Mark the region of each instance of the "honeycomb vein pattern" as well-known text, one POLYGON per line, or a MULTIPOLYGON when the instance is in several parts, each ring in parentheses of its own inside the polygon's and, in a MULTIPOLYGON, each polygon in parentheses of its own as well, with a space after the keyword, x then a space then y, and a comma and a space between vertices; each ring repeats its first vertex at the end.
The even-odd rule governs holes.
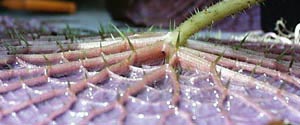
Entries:
MULTIPOLYGON (((25 54, 5 55, 0 61, 1 66, 0 75, 0 125, 15 124, 47 124, 51 125, 82 124, 95 125, 99 124, 114 125, 154 125, 158 124, 175 125, 207 125, 230 124, 245 125, 250 124, 263 125, 273 121, 281 120, 293 124, 300 124, 300 89, 299 78, 296 74, 289 73, 238 59, 233 53, 229 53, 230 57, 226 57, 226 52, 222 58, 214 52, 201 51, 182 47, 175 51, 174 47, 159 40, 164 38, 160 35, 136 36, 131 37, 136 50, 131 50, 128 42, 117 39, 103 42, 104 47, 79 48, 77 43, 61 43, 65 45, 76 45, 77 49, 66 51, 50 51, 41 55, 42 50, 27 50, 25 54)), ((43 45, 37 41, 32 41, 30 48, 38 48, 43 45)), ((98 43, 96 42, 84 42, 85 45, 98 43)), ((91 41, 96 38, 85 38, 91 41)), ((1 50, 2 54, 8 50, 1 50)), ((48 41, 50 45, 54 41, 48 41)), ((265 58, 269 60, 273 58, 265 58)))

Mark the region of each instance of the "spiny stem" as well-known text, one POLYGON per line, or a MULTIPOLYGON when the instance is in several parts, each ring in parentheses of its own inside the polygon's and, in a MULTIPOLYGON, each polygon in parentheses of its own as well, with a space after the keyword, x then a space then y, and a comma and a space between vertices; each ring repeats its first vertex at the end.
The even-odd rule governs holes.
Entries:
POLYGON ((176 41, 178 33, 181 32, 180 35, 180 46, 185 45, 186 42, 188 38, 200 30, 212 24, 212 23, 220 20, 235 13, 239 12, 253 5, 263 1, 264 0, 224 0, 220 2, 198 13, 197 13, 190 18, 184 22, 172 32, 171 33, 167 40, 168 42, 172 42, 173 45, 176 45, 176 41))

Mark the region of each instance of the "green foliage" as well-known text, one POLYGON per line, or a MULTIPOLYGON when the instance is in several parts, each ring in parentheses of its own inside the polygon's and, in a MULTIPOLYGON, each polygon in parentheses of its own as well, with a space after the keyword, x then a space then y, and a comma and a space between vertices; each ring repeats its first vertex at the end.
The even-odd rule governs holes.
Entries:
POLYGON ((127 29, 127 33, 135 33, 135 30, 132 28, 127 24, 126 23, 127 29))
POLYGON ((152 32, 153 31, 154 25, 150 25, 152 26, 148 28, 147 32, 152 32))
POLYGON ((119 29, 113 24, 111 24, 113 28, 117 31, 122 38, 122 39, 127 41, 129 45, 131 50, 135 52, 135 49, 132 43, 128 37, 119 29))
POLYGON ((101 40, 104 40, 106 32, 106 31, 103 25, 101 23, 98 29, 98 33, 101 38, 101 40))
POLYGON ((246 40, 249 35, 249 34, 248 32, 240 42, 238 45, 234 46, 233 45, 233 49, 238 50, 241 48, 246 41, 246 40))
POLYGON ((70 39, 72 44, 76 39, 77 38, 76 35, 78 35, 78 31, 75 30, 77 29, 73 29, 68 25, 70 24, 66 24, 66 26, 64 30, 64 34, 66 39, 68 39, 66 40, 70 39))
POLYGON ((179 30, 178 34, 175 47, 176 47, 177 50, 180 46, 180 32, 179 30))

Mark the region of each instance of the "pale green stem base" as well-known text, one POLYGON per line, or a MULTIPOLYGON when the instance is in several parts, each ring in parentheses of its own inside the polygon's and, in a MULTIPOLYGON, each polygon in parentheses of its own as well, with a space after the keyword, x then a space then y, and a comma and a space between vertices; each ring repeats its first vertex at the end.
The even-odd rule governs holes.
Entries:
POLYGON ((235 13, 239 12, 253 5, 263 1, 264 0, 224 0, 220 2, 198 13, 197 13, 190 18, 184 22, 172 32, 169 35, 167 39, 168 42, 172 42, 174 46, 177 42, 177 47, 179 41, 179 46, 183 46, 186 42, 189 37, 198 32, 202 29, 214 23, 215 22, 220 20, 235 13), (178 40, 178 36, 179 34, 179 38, 178 40))

